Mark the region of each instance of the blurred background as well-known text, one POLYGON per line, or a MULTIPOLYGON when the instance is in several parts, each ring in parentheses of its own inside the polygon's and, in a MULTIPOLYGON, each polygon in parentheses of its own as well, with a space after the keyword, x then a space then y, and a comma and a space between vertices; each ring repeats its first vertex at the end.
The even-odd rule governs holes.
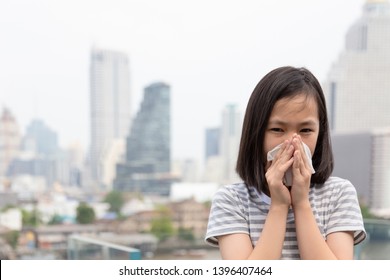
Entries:
POLYGON ((307 67, 318 77, 326 95, 335 159, 334 175, 349 179, 357 189, 368 235, 366 241, 356 247, 355 259, 390 259, 390 3, 386 0, 329 0, 222 1, 136 0, 67 0, 1 0, 0 6, 0 177, 0 259, 220 259, 218 250, 205 244, 204 239, 212 196, 221 185, 241 181, 234 171, 245 107, 254 87, 263 76, 274 68, 287 65, 307 67))

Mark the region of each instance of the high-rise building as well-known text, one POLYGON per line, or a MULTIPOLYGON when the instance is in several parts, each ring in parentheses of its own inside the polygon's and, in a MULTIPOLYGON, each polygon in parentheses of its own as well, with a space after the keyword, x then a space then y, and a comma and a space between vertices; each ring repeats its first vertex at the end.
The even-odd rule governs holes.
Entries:
POLYGON ((226 183, 233 183, 240 179, 238 175, 235 170, 236 168, 237 159, 242 129, 242 116, 241 112, 236 104, 229 104, 223 109, 222 116, 222 121, 220 135, 220 154, 223 166, 222 167, 222 177, 226 183))
POLYGON ((335 159, 335 167, 334 174, 351 180, 357 190, 362 203, 377 212, 390 211, 390 199, 388 199, 390 192, 390 169, 389 165, 390 153, 390 97, 390 3, 386 0, 367 0, 364 5, 362 14, 349 29, 346 35, 346 44, 337 61, 331 68, 323 86, 329 112, 330 125, 333 131, 333 143, 335 159))
POLYGON ((19 155, 20 151, 21 138, 19 126, 15 118, 11 112, 8 108, 3 108, 2 116, 1 114, 0 119, 0 177, 5 176, 12 161, 19 155))
POLYGON ((212 156, 218 156, 219 154, 220 134, 220 128, 218 127, 216 128, 210 128, 206 129, 205 136, 205 160, 207 161, 208 158, 212 156))
POLYGON ((205 161, 203 173, 202 177, 204 181, 211 182, 221 183, 225 182, 223 179, 223 174, 224 176, 223 169, 222 158, 220 154, 220 146, 221 140, 220 142, 221 127, 216 127, 214 128, 210 128, 206 129, 205 134, 205 161))
POLYGON ((172 180, 171 169, 170 124, 170 86, 162 82, 154 83, 145 88, 143 100, 139 110, 133 122, 131 131, 127 139, 126 148, 126 162, 117 165, 116 179, 114 181, 114 189, 122 191, 139 192, 147 194, 169 195, 170 188, 172 180))
POLYGON ((64 155, 59 146, 57 133, 50 128, 41 120, 35 119, 27 126, 25 135, 22 140, 21 151, 18 157, 13 160, 8 169, 7 174, 12 177, 22 176, 27 174, 36 177, 40 177, 44 178, 46 185, 50 187, 56 182, 63 184, 67 183, 69 175, 67 166, 64 163, 64 155))
POLYGON ((358 132, 338 133, 332 136, 335 165, 334 175, 346 178, 353 183, 358 193, 360 202, 371 209, 375 214, 390 213, 390 174, 389 170, 390 162, 390 128, 376 129, 369 132, 358 132))
POLYGON ((26 146, 26 150, 31 150, 34 154, 44 156, 53 156, 57 155, 59 151, 58 138, 57 133, 51 129, 41 120, 35 119, 27 126, 26 133, 24 137, 24 141, 26 146))
POLYGON ((128 56, 124 53, 115 51, 96 49, 92 49, 90 65, 90 111, 91 131, 89 164, 91 168, 91 177, 94 182, 101 184, 104 177, 105 169, 104 171, 106 152, 112 150, 110 146, 114 144, 117 139, 125 139, 130 129, 132 112, 131 111, 130 74, 128 56))
POLYGON ((242 128, 242 121, 243 121, 241 112, 236 104, 227 104, 222 111, 221 126, 218 128, 207 129, 206 132, 205 155, 205 165, 203 179, 206 181, 216 182, 220 184, 227 184, 236 182, 241 180, 236 172, 236 166, 242 128))
POLYGON ((377 127, 390 126, 390 57, 390 3, 386 0, 367 0, 363 7, 363 12, 361 16, 349 29, 346 35, 345 49, 331 68, 324 86, 324 90, 327 96, 331 128, 337 131, 343 132, 348 131, 367 130, 377 127))

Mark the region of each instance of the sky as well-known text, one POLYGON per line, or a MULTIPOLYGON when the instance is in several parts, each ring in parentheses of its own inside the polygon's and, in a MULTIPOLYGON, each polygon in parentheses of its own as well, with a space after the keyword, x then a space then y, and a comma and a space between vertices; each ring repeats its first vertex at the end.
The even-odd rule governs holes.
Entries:
POLYGON ((58 134, 61 146, 65 148, 78 141, 86 150, 90 144, 89 115, 89 73, 90 51, 94 47, 125 52, 129 56, 132 99, 131 114, 136 115, 143 96, 143 89, 151 83, 159 81, 167 83, 171 86, 171 149, 173 159, 192 158, 202 160, 204 155, 205 128, 220 126, 223 107, 229 104, 237 104, 243 115, 249 97, 259 80, 268 72, 276 67, 288 65, 308 67, 320 81, 324 81, 330 68, 344 48, 345 36, 348 29, 361 15, 365 0, 195 0, 4 0, 0 0, 0 111, 5 106, 11 110, 23 132, 31 120, 39 118, 58 134))

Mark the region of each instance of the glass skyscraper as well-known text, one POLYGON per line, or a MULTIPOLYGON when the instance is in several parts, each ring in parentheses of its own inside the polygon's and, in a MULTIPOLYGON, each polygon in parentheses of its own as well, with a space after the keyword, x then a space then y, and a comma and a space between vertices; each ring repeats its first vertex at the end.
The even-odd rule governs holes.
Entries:
POLYGON ((205 139, 205 160, 212 156, 218 156, 219 154, 220 133, 220 128, 208 128, 207 130, 206 128, 205 139))
POLYGON ((114 181, 114 189, 122 191, 139 192, 148 194, 169 195, 169 192, 172 179, 170 169, 171 162, 170 147, 170 86, 164 83, 154 83, 145 88, 143 100, 139 110, 133 122, 131 131, 127 139, 126 148, 126 162, 117 165, 116 179, 114 181))

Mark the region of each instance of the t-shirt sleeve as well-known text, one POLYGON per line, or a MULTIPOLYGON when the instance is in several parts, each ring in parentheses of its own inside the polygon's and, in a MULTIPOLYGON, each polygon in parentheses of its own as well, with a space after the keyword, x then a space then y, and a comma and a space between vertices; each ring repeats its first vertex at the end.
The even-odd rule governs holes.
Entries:
POLYGON ((336 232, 345 231, 352 231, 354 234, 354 244, 356 245, 363 241, 366 237, 363 220, 360 207, 358 200, 356 189, 354 187, 349 181, 345 181, 338 190, 332 198, 333 199, 332 204, 333 202, 332 212, 330 216, 326 232, 326 235, 336 232))
POLYGON ((246 218, 244 205, 231 185, 230 187, 225 186, 219 189, 214 196, 212 202, 206 235, 205 240, 209 245, 218 246, 218 236, 235 233, 244 233, 249 234, 247 218, 246 218))

